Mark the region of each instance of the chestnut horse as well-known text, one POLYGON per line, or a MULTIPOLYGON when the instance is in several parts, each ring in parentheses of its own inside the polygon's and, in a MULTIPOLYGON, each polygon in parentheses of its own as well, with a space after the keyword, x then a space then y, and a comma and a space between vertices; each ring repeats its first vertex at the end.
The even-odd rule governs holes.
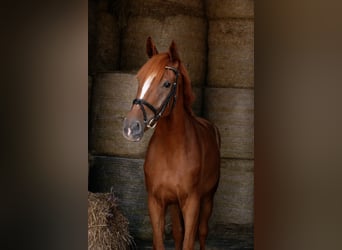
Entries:
POLYGON ((147 151, 144 165, 145 181, 148 197, 148 205, 150 218, 153 230, 153 249, 164 249, 163 241, 166 209, 169 205, 172 221, 172 231, 175 243, 175 248, 185 250, 194 249, 195 239, 198 235, 201 250, 205 249, 205 243, 208 232, 208 220, 211 215, 213 206, 213 198, 218 185, 220 172, 220 136, 217 128, 206 120, 195 116, 191 107, 194 100, 191 84, 188 74, 180 59, 174 42, 172 41, 168 52, 159 54, 150 36, 147 40, 147 52, 149 59, 138 72, 137 77, 139 84, 136 98, 133 102, 132 108, 124 120, 123 133, 128 140, 139 141, 143 136, 145 130, 156 127, 151 139, 147 151))

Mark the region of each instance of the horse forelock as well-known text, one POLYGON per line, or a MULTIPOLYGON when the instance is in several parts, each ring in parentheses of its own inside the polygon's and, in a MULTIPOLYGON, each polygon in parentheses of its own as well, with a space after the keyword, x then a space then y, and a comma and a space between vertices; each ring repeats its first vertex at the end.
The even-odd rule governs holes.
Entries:
MULTIPOLYGON (((162 53, 155 55, 147 61, 137 73, 137 77, 140 82, 145 82, 152 74, 155 78, 155 81, 160 82, 165 72, 165 66, 170 63, 170 57, 168 53, 162 53)), ((191 81, 187 71, 183 64, 182 64, 180 60, 179 65, 179 71, 182 78, 183 86, 183 92, 184 108, 189 114, 193 114, 192 107, 195 97, 192 90, 191 81)))
POLYGON ((156 80, 160 82, 165 71, 165 66, 168 62, 168 57, 162 54, 157 54, 148 60, 141 68, 138 72, 137 74, 137 78, 141 81, 145 81, 146 79, 152 75, 154 75, 156 80))

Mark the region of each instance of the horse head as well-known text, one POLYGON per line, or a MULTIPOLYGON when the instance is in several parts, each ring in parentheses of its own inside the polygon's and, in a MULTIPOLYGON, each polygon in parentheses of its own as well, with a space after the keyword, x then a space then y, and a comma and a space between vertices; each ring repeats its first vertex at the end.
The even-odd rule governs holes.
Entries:
POLYGON ((167 53, 159 53, 151 38, 149 37, 146 43, 146 51, 149 59, 138 72, 137 76, 138 82, 138 88, 136 97, 133 101, 132 107, 124 120, 123 129, 123 134, 125 138, 131 141, 140 141, 148 128, 154 128, 160 118, 169 115, 176 103, 177 89, 178 82, 180 79, 180 73, 179 69, 180 63, 180 58, 173 40, 167 53))

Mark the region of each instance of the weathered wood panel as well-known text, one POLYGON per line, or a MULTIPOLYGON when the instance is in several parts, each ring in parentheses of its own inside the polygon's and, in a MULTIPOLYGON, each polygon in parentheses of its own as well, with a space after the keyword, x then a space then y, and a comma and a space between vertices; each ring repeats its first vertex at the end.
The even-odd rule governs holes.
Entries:
POLYGON ((204 98, 204 117, 213 122, 219 129, 221 136, 221 157, 226 158, 243 158, 250 159, 254 158, 254 91, 251 89, 216 88, 206 88, 204 98))
POLYGON ((250 18, 254 17, 254 0, 205 0, 206 4, 206 9, 207 17, 210 19, 233 18, 250 18))
POLYGON ((222 20, 213 20, 209 22, 208 41, 208 45, 209 49, 208 54, 208 66, 207 85, 213 87, 246 87, 250 88, 254 86, 254 19, 224 19, 222 20))
POLYGON ((93 88, 91 118, 90 141, 90 149, 93 154, 102 155, 110 155, 136 157, 144 157, 148 143, 153 131, 147 130, 141 142, 132 142, 125 139, 122 133, 123 120, 127 113, 131 109, 132 101, 136 95, 138 84, 134 73, 101 73, 96 75, 93 88))

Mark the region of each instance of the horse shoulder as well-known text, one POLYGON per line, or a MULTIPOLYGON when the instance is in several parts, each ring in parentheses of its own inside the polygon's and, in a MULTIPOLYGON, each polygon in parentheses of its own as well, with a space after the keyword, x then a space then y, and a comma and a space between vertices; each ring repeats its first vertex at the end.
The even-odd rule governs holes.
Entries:
POLYGON ((202 134, 201 136, 205 137, 205 138, 209 137, 212 138, 210 139, 215 138, 216 143, 220 148, 220 136, 218 128, 212 123, 205 119, 200 117, 194 117, 194 121, 195 120, 197 124, 197 129, 201 132, 198 132, 202 134))

